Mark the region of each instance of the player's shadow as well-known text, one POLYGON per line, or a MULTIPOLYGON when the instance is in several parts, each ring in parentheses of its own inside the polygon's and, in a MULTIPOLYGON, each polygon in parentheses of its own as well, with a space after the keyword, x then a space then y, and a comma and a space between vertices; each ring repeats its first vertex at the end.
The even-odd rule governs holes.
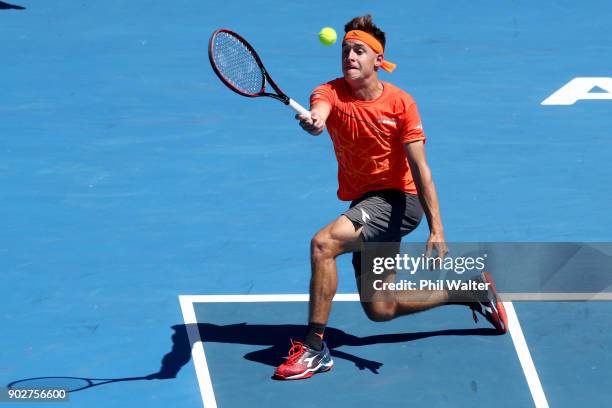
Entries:
MULTIPOLYGON (((192 345, 189 338, 189 331, 193 336, 199 333, 199 338, 205 343, 222 343, 261 346, 265 348, 244 354, 244 359, 274 367, 283 362, 288 350, 288 338, 298 339, 302 337, 306 328, 302 325, 266 325, 242 323, 238 324, 222 325, 207 323, 201 323, 196 325, 176 325, 172 327, 175 332, 172 337, 173 345, 172 350, 163 357, 160 371, 148 377, 157 379, 174 378, 183 366, 190 360, 192 345)), ((397 343, 413 341, 430 337, 441 336, 461 336, 476 335, 485 336, 498 335, 494 329, 477 328, 473 329, 453 329, 423 332, 388 334, 359 337, 329 326, 325 333, 326 341, 332 356, 353 362, 358 369, 362 370, 367 369, 376 374, 384 363, 365 359, 338 349, 343 346, 355 347, 386 343, 397 343)))
POLYGON ((20 6, 7 3, 0 1, 0 10, 14 9, 17 10, 25 10, 25 7, 20 6))
MULTIPOLYGON (((163 380, 175 378, 183 367, 190 361, 193 342, 198 339, 206 343, 244 344, 265 347, 243 355, 247 360, 274 367, 281 364, 287 352, 289 338, 301 338, 306 328, 302 325, 264 325, 243 323, 226 325, 219 325, 207 323, 185 325, 181 324, 173 326, 172 349, 162 357, 160 370, 144 376, 119 378, 109 378, 45 377, 34 377, 12 381, 6 388, 57 388, 68 389, 71 393, 113 383, 148 380, 163 380)), ((326 340, 331 353, 334 357, 351 361, 361 370, 367 369, 376 374, 383 363, 362 358, 337 349, 343 346, 357 347, 385 343, 397 343, 417 340, 437 336, 498 335, 494 329, 454 329, 424 332, 375 335, 362 337, 355 336, 329 326, 326 330, 326 340)))

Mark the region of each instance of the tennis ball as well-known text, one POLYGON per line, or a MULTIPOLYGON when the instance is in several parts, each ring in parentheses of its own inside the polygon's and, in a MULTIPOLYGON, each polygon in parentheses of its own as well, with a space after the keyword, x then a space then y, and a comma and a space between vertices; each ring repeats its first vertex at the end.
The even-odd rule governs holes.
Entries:
POLYGON ((320 42, 324 45, 329 46, 335 43, 337 39, 337 35, 335 30, 332 28, 328 27, 324 27, 319 33, 319 38, 320 42))

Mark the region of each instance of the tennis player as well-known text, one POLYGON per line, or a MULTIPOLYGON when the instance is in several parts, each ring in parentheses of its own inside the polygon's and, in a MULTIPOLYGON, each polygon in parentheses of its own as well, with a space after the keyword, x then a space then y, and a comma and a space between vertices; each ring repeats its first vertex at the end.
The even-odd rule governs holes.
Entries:
MULTIPOLYGON (((370 15, 354 18, 345 25, 345 33, 342 43, 342 77, 316 87, 311 96, 311 121, 298 114, 299 126, 312 135, 320 135, 326 127, 332 140, 338 164, 338 199, 352 202, 349 209, 315 234, 311 242, 311 278, 308 328, 303 342, 293 341, 286 361, 275 369, 275 378, 287 380, 308 378, 316 373, 330 370, 333 364, 329 350, 323 339, 337 285, 336 256, 353 251, 353 263, 362 306, 368 318, 378 322, 448 304, 462 304, 471 308, 475 319, 478 311, 501 333, 506 333, 505 313, 493 289, 487 291, 484 299, 469 292, 450 294, 447 290, 427 291, 404 291, 395 298, 372 302, 372 289, 364 287, 362 274, 360 248, 364 242, 400 242, 402 237, 417 228, 424 211, 430 231, 426 246, 427 256, 434 253, 443 258, 447 252, 437 193, 426 158, 424 146, 426 139, 415 101, 410 95, 392 84, 378 80, 379 69, 392 73, 396 65, 384 59, 385 35, 373 22, 370 15)), ((487 274, 480 281, 490 280, 487 274)))

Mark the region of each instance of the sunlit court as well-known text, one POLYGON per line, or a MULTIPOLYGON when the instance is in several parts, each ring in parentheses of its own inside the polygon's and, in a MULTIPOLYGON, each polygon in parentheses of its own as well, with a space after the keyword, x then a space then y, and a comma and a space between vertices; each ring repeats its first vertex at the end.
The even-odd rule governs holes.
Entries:
POLYGON ((605 1, 414 2, 146 1, 4 0, 0 2, 0 210, 3 220, 0 230, 0 405, 26 407, 49 403, 74 407, 537 407, 612 407, 612 183, 612 4, 605 1), (384 33, 386 41, 358 27, 345 31, 345 24, 367 14, 384 33))

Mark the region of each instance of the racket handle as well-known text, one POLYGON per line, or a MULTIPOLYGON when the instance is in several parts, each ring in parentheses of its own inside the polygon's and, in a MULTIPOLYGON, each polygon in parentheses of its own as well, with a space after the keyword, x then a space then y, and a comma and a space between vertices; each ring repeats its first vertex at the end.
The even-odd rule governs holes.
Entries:
POLYGON ((287 104, 299 114, 305 116, 309 119, 311 119, 311 115, 309 111, 302 106, 297 102, 290 98, 289 99, 289 103, 287 104))

